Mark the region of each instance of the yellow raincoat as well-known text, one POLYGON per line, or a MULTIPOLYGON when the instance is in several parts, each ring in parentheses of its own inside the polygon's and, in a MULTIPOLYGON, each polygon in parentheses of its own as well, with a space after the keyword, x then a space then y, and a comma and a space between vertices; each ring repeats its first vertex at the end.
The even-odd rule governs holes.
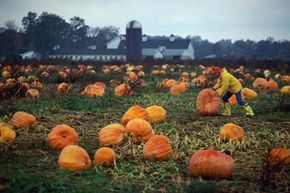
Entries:
POLYGON ((242 88, 242 86, 238 79, 236 78, 225 69, 222 69, 222 71, 219 78, 218 79, 216 85, 212 88, 214 88, 219 96, 223 96, 224 95, 226 91, 228 91, 234 94, 241 90, 242 88))

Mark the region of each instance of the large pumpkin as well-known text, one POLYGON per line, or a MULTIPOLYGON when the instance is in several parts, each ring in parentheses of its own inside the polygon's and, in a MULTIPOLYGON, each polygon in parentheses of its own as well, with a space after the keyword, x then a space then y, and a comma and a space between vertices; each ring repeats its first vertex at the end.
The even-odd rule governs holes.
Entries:
POLYGON ((223 126, 220 131, 220 139, 224 141, 242 141, 244 137, 244 133, 243 129, 239 126, 232 123, 228 123, 223 126))
POLYGON ((75 145, 69 145, 62 149, 62 150, 59 156, 58 162, 58 166, 61 168, 67 169, 70 170, 83 170, 88 168, 91 166, 91 162, 90 158, 88 154, 84 149, 79 146, 75 145))
POLYGON ((151 122, 156 123, 161 123, 165 121, 167 112, 166 111, 164 108, 160 106, 155 105, 153 106, 147 107, 146 110, 149 114, 151 121, 151 122))
POLYGON ((95 152, 94 157, 94 163, 97 165, 104 165, 108 166, 109 165, 114 164, 114 163, 116 159, 116 154, 113 149, 112 149, 108 147, 104 147, 100 148, 95 152))
POLYGON ((70 145, 74 145, 78 144, 78 135, 75 130, 71 127, 65 124, 60 124, 58 125, 52 129, 48 136, 48 142, 51 147, 55 149, 62 149, 67 146, 70 145))
POLYGON ((125 132, 126 134, 126 129, 120 124, 110 124, 100 130, 99 135, 99 143, 102 145, 113 145, 120 144, 122 141, 124 137, 125 132))
POLYGON ((269 152, 268 159, 269 160, 267 160, 270 165, 286 165, 290 163, 290 153, 288 149, 284 148, 274 148, 269 152))
POLYGON ((12 128, 12 126, 6 123, 0 123, 0 143, 8 144, 13 142, 15 140, 16 134, 12 128))
POLYGON ((127 112, 126 111, 123 117, 122 116, 122 121, 121 121, 123 126, 127 126, 126 125, 130 120, 135 118, 139 118, 143 119, 147 121, 150 121, 150 116, 148 112, 143 108, 137 105, 130 107, 127 112))
POLYGON ((165 160, 169 159, 170 156, 172 152, 172 148, 170 144, 169 140, 166 136, 162 135, 156 135, 152 137, 145 143, 143 150, 143 156, 148 159, 154 159, 165 160))
POLYGON ((11 122, 12 121, 13 126, 17 127, 18 128, 28 129, 31 128, 35 128, 36 124, 36 118, 32 115, 28 113, 19 111, 17 112, 13 115, 11 122))
POLYGON ((231 156, 225 154, 218 151, 212 150, 199 150, 193 154, 189 163, 189 168, 193 176, 197 177, 200 176, 206 178, 220 178, 222 179, 227 178, 231 178, 234 168, 234 161, 231 156))
POLYGON ((150 123, 144 120, 139 118, 136 118, 129 121, 126 126, 126 130, 128 133, 129 134, 133 136, 133 141, 138 142, 145 142, 149 140, 153 135, 154 137, 154 131, 151 126, 150 123))
POLYGON ((217 115, 219 111, 221 106, 221 102, 220 98, 213 89, 205 89, 201 91, 200 91, 197 97, 196 103, 198 112, 203 116, 212 115, 217 115))

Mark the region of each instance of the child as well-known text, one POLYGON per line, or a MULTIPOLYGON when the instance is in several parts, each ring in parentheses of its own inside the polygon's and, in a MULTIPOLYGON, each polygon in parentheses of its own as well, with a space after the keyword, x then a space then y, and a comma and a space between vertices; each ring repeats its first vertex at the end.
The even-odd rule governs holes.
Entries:
POLYGON ((235 94, 238 104, 244 108, 246 112, 246 115, 251 117, 255 115, 254 114, 253 111, 248 103, 246 103, 242 100, 241 93, 242 86, 238 79, 236 78, 225 69, 226 68, 222 69, 219 67, 214 67, 213 70, 213 74, 218 78, 217 83, 213 88, 217 93, 220 96, 224 96, 222 97, 223 103, 223 107, 221 115, 226 116, 231 116, 231 106, 229 102, 229 98, 234 94, 235 94))

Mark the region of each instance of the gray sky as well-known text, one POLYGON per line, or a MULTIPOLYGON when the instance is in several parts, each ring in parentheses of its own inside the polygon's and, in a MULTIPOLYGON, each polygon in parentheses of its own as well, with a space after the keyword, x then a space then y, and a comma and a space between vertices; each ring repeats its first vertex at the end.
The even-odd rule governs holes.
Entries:
POLYGON ((271 36, 277 40, 282 39, 286 39, 290 40, 290 0, 45 0, 0 0, 0 26, 4 26, 5 21, 10 20, 15 20, 16 24, 20 26, 22 17, 26 16, 29 10, 39 14, 45 11, 59 15, 68 21, 72 16, 79 16, 85 19, 87 25, 101 27, 109 25, 113 25, 120 28, 120 33, 124 33, 127 22, 131 20, 138 20, 142 25, 143 34, 152 35, 166 35, 175 34, 184 37, 188 35, 200 35, 203 39, 207 39, 214 42, 223 39, 230 39, 234 40, 243 39, 261 40, 271 36))

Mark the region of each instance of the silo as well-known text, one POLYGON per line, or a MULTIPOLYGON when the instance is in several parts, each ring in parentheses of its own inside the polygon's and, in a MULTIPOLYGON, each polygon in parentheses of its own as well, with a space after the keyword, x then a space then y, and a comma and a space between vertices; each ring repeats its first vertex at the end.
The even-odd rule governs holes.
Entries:
POLYGON ((142 60, 142 28, 141 24, 137 21, 133 20, 128 23, 126 27, 126 58, 127 62, 137 62, 142 60))

